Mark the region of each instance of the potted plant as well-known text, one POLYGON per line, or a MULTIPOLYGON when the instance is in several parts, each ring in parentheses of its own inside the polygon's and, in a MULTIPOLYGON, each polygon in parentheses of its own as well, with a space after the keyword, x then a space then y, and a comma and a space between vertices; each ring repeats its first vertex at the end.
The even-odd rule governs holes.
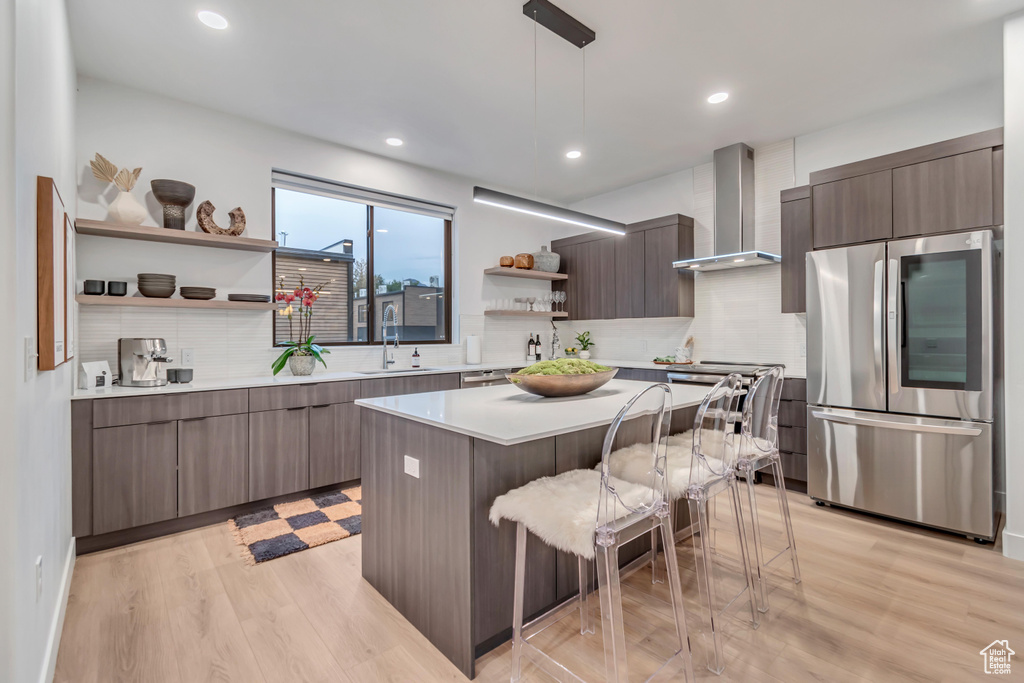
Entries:
POLYGON ((287 363, 292 374, 296 376, 310 376, 315 368, 315 362, 319 361, 327 367, 322 355, 330 353, 328 349, 314 343, 315 335, 311 335, 311 325, 313 313, 313 307, 326 283, 322 283, 313 288, 306 287, 301 277, 300 284, 292 293, 277 292, 276 301, 287 304, 278 314, 287 316, 289 321, 289 341, 284 344, 286 350, 272 363, 272 369, 275 376, 282 370, 287 363), (298 315, 299 333, 295 338, 292 317, 298 315))
POLYGON ((595 346, 590 336, 589 330, 581 333, 577 333, 576 340, 579 346, 579 357, 585 360, 590 358, 591 356, 589 349, 595 346))

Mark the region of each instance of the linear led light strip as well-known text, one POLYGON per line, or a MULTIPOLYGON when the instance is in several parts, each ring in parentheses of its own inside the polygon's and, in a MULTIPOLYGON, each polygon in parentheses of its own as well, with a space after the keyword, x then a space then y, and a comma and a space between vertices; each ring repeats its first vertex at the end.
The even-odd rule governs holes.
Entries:
POLYGON ((559 207, 479 187, 474 187, 473 196, 475 202, 510 210, 525 214, 619 235, 626 235, 625 224, 620 223, 559 207))

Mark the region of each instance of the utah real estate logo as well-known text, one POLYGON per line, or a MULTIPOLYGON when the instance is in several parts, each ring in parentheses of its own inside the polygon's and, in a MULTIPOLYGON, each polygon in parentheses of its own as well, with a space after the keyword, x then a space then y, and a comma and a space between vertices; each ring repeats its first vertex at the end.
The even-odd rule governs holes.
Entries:
POLYGON ((996 640, 979 652, 984 658, 984 674, 1006 675, 1011 673, 1011 664, 1010 657, 1016 653, 1009 646, 1007 640, 996 640))

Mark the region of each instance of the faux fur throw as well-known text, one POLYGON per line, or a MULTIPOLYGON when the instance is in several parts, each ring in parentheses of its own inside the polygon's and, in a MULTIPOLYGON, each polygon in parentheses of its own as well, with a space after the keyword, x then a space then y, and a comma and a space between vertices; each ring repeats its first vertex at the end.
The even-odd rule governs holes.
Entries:
MULTIPOLYGON (((600 473, 594 470, 573 470, 556 476, 540 478, 496 498, 490 510, 489 519, 496 526, 504 519, 525 524, 529 530, 548 545, 560 550, 590 559, 595 557, 595 530, 597 522, 601 482, 600 473)), ((614 479, 610 483, 624 502, 633 507, 651 504, 653 495, 649 488, 614 479)), ((617 504, 615 518, 627 516, 628 510, 617 504)), ((612 520, 601 520, 605 523, 612 520)))

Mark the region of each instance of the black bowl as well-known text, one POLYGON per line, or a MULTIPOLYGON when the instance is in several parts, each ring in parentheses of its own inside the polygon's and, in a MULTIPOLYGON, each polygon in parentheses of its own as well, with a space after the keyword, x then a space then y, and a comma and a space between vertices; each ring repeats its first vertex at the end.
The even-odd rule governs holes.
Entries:
POLYGON ((101 280, 84 280, 84 294, 91 295, 103 295, 105 290, 105 282, 101 280))
POLYGON ((110 296, 125 296, 127 292, 127 282, 121 281, 111 281, 107 283, 107 291, 110 296))

